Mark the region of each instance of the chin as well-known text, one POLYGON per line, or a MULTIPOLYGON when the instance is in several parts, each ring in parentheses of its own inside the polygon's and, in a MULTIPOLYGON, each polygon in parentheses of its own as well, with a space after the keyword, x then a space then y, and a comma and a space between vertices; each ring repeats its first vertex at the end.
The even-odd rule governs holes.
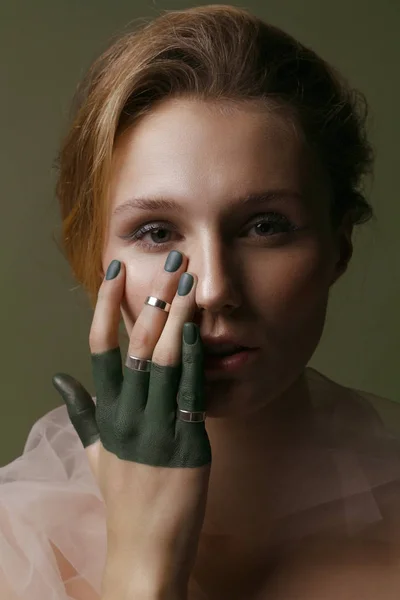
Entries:
POLYGON ((292 365, 289 371, 287 364, 281 365, 275 364, 275 368, 263 369, 262 373, 253 373, 245 378, 216 379, 205 384, 206 409, 206 417, 212 419, 239 419, 250 418, 257 415, 270 404, 279 398, 297 382, 304 371, 304 363, 300 361, 292 365))
POLYGON ((255 387, 255 382, 254 378, 240 381, 236 378, 230 379, 220 379, 205 384, 206 408, 207 418, 228 418, 243 417, 259 410, 268 402, 268 393, 265 378, 262 383, 263 392, 260 396, 259 386, 255 387))

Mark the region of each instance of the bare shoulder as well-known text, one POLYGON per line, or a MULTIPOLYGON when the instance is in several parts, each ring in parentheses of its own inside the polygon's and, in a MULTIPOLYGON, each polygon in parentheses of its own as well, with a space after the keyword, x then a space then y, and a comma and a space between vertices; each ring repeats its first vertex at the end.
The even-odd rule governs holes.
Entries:
POLYGON ((400 401, 396 401, 381 397, 369 392, 364 392, 356 389, 356 392, 364 401, 368 403, 379 416, 386 430, 391 434, 400 439, 400 401))
POLYGON ((366 539, 360 538, 356 540, 336 540, 332 539, 316 540, 312 543, 304 544, 293 553, 292 557, 288 556, 268 582, 263 593, 255 600, 285 600, 292 598, 299 600, 344 600, 362 599, 367 600, 397 600, 400 596, 400 554, 389 545, 366 539))
MULTIPOLYGON (((333 411, 329 412, 329 418, 335 418, 334 424, 340 441, 347 452, 342 455, 350 459, 348 474, 346 462, 343 466, 343 476, 352 473, 359 476, 360 486, 360 507, 370 506, 372 518, 370 524, 362 523, 358 532, 351 535, 341 535, 335 530, 320 535, 305 537, 299 542, 285 549, 262 593, 256 600, 285 600, 292 598, 299 600, 350 600, 357 598, 365 600, 397 600, 400 596, 400 403, 368 392, 344 387, 329 380, 315 377, 318 392, 329 392, 333 411), (352 465, 357 465, 356 471, 349 470, 352 465), (365 506, 361 501, 365 497, 365 506)), ((350 512, 346 519, 351 519, 350 512)))

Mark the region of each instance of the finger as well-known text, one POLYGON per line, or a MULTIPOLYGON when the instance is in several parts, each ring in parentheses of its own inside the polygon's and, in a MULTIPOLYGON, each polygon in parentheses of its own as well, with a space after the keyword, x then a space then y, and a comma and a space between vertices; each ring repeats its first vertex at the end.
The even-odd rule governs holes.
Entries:
POLYGON ((186 272, 183 272, 180 278, 177 291, 173 299, 167 321, 153 352, 153 362, 159 365, 176 365, 182 362, 182 336, 184 323, 191 320, 196 308, 195 297, 195 292, 197 284, 197 275, 186 272))
POLYGON ((202 340, 201 340, 198 326, 191 322, 184 324, 182 347, 182 371, 177 398, 178 408, 185 411, 196 412, 202 412, 206 410, 205 404, 204 365, 204 357, 202 340))
POLYGON ((115 400, 120 393, 123 379, 122 363, 118 337, 118 332, 120 317, 120 307, 124 291, 126 270, 124 264, 114 259, 110 264, 105 277, 100 287, 89 336, 89 342, 91 353, 93 377, 97 397, 101 404, 101 409, 109 413, 115 400))
MULTIPOLYGON (((194 322, 184 323, 182 345, 182 372, 177 396, 178 410, 187 411, 191 413, 189 422, 178 417, 176 421, 175 438, 180 449, 180 457, 182 462, 191 467, 202 467, 211 465, 212 459, 212 452, 210 442, 205 425, 205 398, 203 346, 198 327, 194 322)), ((206 469, 205 474, 210 473, 206 469)))
POLYGON ((194 275, 186 272, 181 275, 177 292, 171 304, 171 308, 167 321, 153 353, 148 398, 146 408, 146 414, 159 423, 170 423, 174 428, 175 424, 177 406, 176 399, 181 373, 182 349, 182 333, 184 323, 190 319, 195 310, 195 291, 198 278, 194 275))
MULTIPOLYGON (((132 329, 128 351, 129 355, 144 359, 151 359, 153 354, 154 348, 162 332, 168 317, 168 312, 156 307, 144 304, 140 313, 132 329)), ((165 264, 163 268, 156 276, 153 281, 150 293, 145 296, 152 296, 169 303, 172 303, 178 284, 181 275, 185 270, 187 262, 187 258, 177 251, 172 251, 168 256, 165 264), (175 271, 166 271, 165 267, 170 268, 171 263, 175 271)))
POLYGON ((95 416, 95 405, 88 391, 83 387, 81 383, 69 375, 62 373, 58 373, 53 376, 52 381, 55 388, 61 395, 66 405, 69 417, 85 449, 94 443, 100 438, 95 416))
POLYGON ((119 341, 118 334, 118 329, 120 318, 120 307, 122 300, 124 289, 126 270, 124 263, 116 260, 112 260, 109 266, 105 277, 99 289, 89 337, 90 349, 92 353, 98 354, 118 346, 119 341))
MULTIPOLYGON (((168 313, 156 307, 144 304, 140 313, 132 329, 127 355, 142 359, 152 360, 154 348, 162 332, 168 317, 168 313)), ((147 403, 149 382, 151 378, 151 373, 138 371, 125 366, 123 390, 117 409, 116 422, 126 431, 134 427, 135 413, 144 410, 147 403), (131 398, 136 398, 133 406, 131 398)), ((161 271, 156 274, 149 295, 153 296, 171 304, 175 294, 181 274, 184 270, 188 259, 178 251, 171 251, 161 271)))

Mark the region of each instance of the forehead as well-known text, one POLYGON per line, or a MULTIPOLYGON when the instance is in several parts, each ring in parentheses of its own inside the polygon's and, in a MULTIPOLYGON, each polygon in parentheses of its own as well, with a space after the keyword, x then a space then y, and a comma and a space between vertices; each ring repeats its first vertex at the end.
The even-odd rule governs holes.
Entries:
POLYGON ((302 193, 307 193, 307 187, 313 182, 311 159, 299 131, 294 124, 281 110, 250 103, 240 105, 212 104, 196 100, 175 99, 164 102, 147 115, 119 138, 114 151, 111 187, 111 204, 113 208, 133 195, 159 195, 175 197, 183 202, 191 199, 210 202, 243 195, 258 189, 275 188, 291 188, 302 193))

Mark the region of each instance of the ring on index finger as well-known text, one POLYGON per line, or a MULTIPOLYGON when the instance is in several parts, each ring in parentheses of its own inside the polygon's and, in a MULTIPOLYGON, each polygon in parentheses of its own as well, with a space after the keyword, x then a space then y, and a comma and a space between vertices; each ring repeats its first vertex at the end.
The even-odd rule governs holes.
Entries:
POLYGON ((147 359, 143 359, 136 357, 128 355, 126 359, 125 366, 132 370, 137 371, 149 372, 151 369, 151 363, 152 361, 147 359))

